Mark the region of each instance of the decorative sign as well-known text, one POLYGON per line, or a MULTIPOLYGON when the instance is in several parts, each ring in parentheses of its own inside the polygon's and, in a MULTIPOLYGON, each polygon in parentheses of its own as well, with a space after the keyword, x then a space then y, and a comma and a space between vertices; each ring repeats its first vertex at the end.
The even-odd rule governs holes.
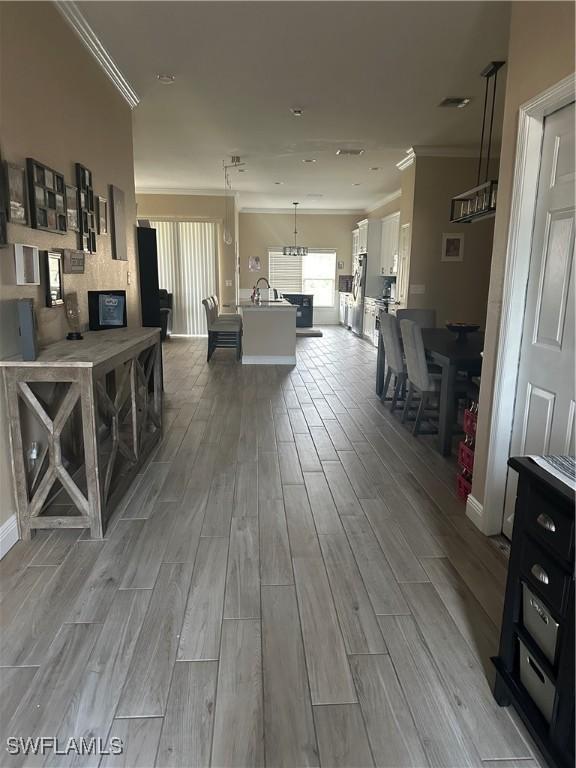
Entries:
POLYGON ((82 251, 66 249, 64 251, 63 272, 66 274, 83 274, 85 270, 85 253, 82 251))

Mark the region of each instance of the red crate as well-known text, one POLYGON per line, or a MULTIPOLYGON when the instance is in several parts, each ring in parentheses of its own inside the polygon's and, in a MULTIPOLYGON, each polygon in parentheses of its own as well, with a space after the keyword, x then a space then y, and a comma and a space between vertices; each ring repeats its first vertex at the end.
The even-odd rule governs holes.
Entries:
POLYGON ((465 434, 474 435, 476 434, 477 414, 473 413, 469 410, 465 408, 464 415, 464 430, 465 434))
POLYGON ((471 472, 473 471, 474 461, 474 451, 467 445, 462 441, 459 443, 458 456, 458 462, 461 467, 471 472))
POLYGON ((462 475, 457 475, 457 496, 466 502, 468 496, 471 492, 472 485, 469 481, 465 479, 462 475))

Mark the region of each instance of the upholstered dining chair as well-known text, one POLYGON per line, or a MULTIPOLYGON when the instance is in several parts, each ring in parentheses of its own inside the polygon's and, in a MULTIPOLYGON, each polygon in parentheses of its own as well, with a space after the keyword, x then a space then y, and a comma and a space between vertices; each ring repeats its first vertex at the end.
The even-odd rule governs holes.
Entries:
POLYGON ((415 392, 420 393, 420 401, 412 431, 414 437, 419 434, 421 425, 426 409, 429 405, 432 397, 438 394, 441 382, 441 375, 430 372, 422 337, 422 329, 416 322, 406 319, 400 320, 400 326, 406 363, 408 383, 402 421, 406 422, 415 392))
POLYGON ((214 351, 217 347, 226 348, 235 348, 237 361, 241 359, 242 341, 242 322, 240 317, 231 316, 231 319, 226 319, 225 315, 218 315, 217 305, 212 296, 202 300, 205 309, 206 315, 208 335, 208 344, 207 361, 209 362, 214 351))
POLYGON ((237 313, 229 313, 225 312, 221 313, 220 311, 219 300, 215 294, 209 297, 213 302, 215 306, 216 310, 217 316, 222 319, 230 320, 234 318, 241 320, 241 315, 237 313))
POLYGON ((391 400, 391 411, 395 411, 400 393, 405 386, 407 375, 400 343, 398 322, 395 316, 381 311, 380 316, 380 331, 384 348, 386 371, 384 385, 381 397, 382 401, 386 399, 392 375, 396 376, 393 393, 391 400))
POLYGON ((436 328, 436 309, 400 309, 395 313, 399 324, 403 320, 410 320, 416 323, 421 328, 436 328))

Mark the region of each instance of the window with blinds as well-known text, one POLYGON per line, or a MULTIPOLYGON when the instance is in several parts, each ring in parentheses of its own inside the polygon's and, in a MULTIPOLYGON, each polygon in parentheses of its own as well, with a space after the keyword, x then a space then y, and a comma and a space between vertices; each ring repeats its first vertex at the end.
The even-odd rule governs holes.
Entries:
POLYGON ((302 292, 302 261, 301 257, 297 257, 285 255, 280 251, 269 251, 269 281, 271 286, 282 292, 289 293, 302 292))
POLYGON ((284 255, 280 249, 269 249, 269 280, 272 287, 284 293, 305 293, 314 295, 314 307, 333 307, 335 303, 336 265, 337 253, 333 250, 310 250, 306 256, 301 257, 284 255))

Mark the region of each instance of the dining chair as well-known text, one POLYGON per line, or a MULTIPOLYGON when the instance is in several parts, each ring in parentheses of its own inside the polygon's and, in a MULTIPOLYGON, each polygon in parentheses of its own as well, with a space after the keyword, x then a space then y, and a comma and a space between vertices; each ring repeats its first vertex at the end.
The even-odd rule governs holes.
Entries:
POLYGON ((240 361, 242 346, 242 325, 241 318, 232 317, 227 320, 225 315, 218 316, 217 303, 212 296, 202 300, 205 310, 207 323, 208 337, 208 343, 207 362, 209 362, 214 351, 217 347, 226 348, 236 348, 236 359, 240 361))
POLYGON ((400 393, 405 386, 407 375, 400 343, 398 323, 397 319, 392 315, 387 313, 381 312, 380 317, 380 330, 384 347, 385 361, 387 368, 383 389, 381 397, 382 401, 386 399, 392 375, 395 375, 395 384, 390 408, 393 412, 396 407, 400 393))
POLYGON ((439 393, 441 381, 441 375, 430 372, 422 337, 422 329, 414 320, 404 319, 399 322, 404 349, 407 372, 408 386, 402 418, 403 423, 407 419, 415 391, 420 394, 420 401, 413 427, 412 434, 416 437, 420 432, 420 427, 426 410, 433 396, 439 393))
POLYGON ((218 317, 223 319, 230 320, 234 318, 241 320, 241 315, 237 313, 220 312, 219 299, 215 294, 209 297, 215 305, 216 311, 218 317))
POLYGON ((400 309, 396 311, 396 316, 399 323, 403 320, 410 320, 416 323, 421 328, 436 328, 436 309, 400 309))

